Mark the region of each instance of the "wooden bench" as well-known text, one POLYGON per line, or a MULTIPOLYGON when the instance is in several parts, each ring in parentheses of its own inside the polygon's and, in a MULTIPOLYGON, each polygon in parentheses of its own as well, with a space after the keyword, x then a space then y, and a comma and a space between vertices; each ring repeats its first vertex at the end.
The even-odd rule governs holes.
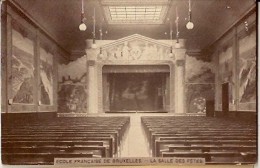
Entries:
POLYGON ((188 146, 179 146, 169 145, 168 147, 168 151, 171 152, 182 150, 187 151, 192 151, 199 150, 203 152, 218 151, 229 151, 227 150, 234 151, 242 152, 251 151, 256 151, 256 146, 252 145, 248 146, 238 145, 230 145, 222 146, 210 145, 206 145, 188 146))
POLYGON ((87 153, 85 152, 92 153, 97 157, 107 157, 106 149, 105 146, 102 146, 102 143, 94 146, 88 145, 66 146, 51 145, 45 146, 16 146, 6 147, 2 147, 2 151, 5 153, 16 153, 14 154, 21 153, 62 153, 60 154, 67 153, 76 153, 74 154, 81 153, 87 153))
POLYGON ((255 146, 256 144, 256 140, 250 140, 252 141, 244 140, 156 140, 155 143, 155 156, 158 157, 160 156, 160 151, 161 149, 166 147, 166 149, 168 145, 172 145, 174 144, 187 146, 198 145, 234 145, 244 145, 255 146))
POLYGON ((112 137, 103 135, 105 136, 91 137, 45 137, 47 136, 39 137, 4 137, 2 138, 2 142, 10 141, 14 142, 19 141, 89 141, 100 142, 100 140, 107 149, 107 153, 108 153, 107 157, 113 157, 113 156, 115 149, 116 146, 115 145, 112 137))
POLYGON ((240 135, 242 134, 236 135, 232 134, 224 135, 223 134, 215 135, 210 134, 198 135, 177 134, 169 133, 161 133, 163 134, 157 133, 152 133, 150 141, 151 146, 154 150, 156 148, 155 145, 155 141, 158 140, 211 140, 209 139, 216 140, 254 140, 256 139, 256 135, 255 134, 245 135, 240 135))
POLYGON ((93 153, 87 153, 89 152, 81 153, 49 153, 51 152, 45 153, 41 153, 37 152, 33 153, 28 153, 24 152, 26 153, 2 153, 2 160, 3 164, 20 165, 32 165, 39 164, 50 165, 54 164, 54 158, 91 158, 93 157, 93 153))
MULTIPOLYGON (((206 158, 207 164, 212 163, 217 164, 223 162, 220 160, 212 160, 212 158, 216 158, 224 157, 225 159, 237 157, 243 158, 238 161, 245 163, 251 163, 252 161, 256 161, 256 125, 248 122, 240 122, 227 119, 211 118, 207 117, 173 116, 152 116, 154 117, 145 116, 141 118, 141 122, 148 140, 152 155, 156 157, 202 157, 206 158)), ((228 161, 224 162, 228 164, 228 161)))
POLYGON ((36 140, 40 138, 42 139, 47 137, 47 141, 49 139, 53 139, 57 141, 58 142, 62 141, 64 138, 72 141, 72 144, 74 141, 76 137, 78 141, 79 140, 91 140, 89 139, 98 140, 103 140, 101 141, 108 140, 109 142, 109 148, 110 148, 112 153, 115 154, 118 150, 118 139, 116 135, 116 134, 109 135, 111 134, 104 132, 91 132, 89 133, 80 133, 62 134, 50 134, 52 133, 46 134, 29 134, 23 135, 25 134, 17 135, 18 134, 12 135, 7 135, 2 139, 8 138, 12 140, 19 139, 21 139, 36 140), (104 139, 105 138, 107 139, 104 139))
POLYGON ((88 117, 84 118, 56 118, 52 120, 46 120, 43 122, 35 120, 31 122, 25 123, 15 121, 16 125, 11 124, 3 125, 2 134, 2 153, 4 164, 53 164, 54 158, 75 157, 113 157, 117 155, 122 138, 129 125, 130 119, 129 117, 88 117))

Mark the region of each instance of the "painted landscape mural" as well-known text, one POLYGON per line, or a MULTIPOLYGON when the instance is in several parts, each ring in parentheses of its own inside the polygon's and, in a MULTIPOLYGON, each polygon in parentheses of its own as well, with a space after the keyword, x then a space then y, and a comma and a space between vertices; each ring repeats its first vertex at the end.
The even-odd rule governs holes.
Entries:
POLYGON ((186 95, 187 109, 186 108, 187 113, 205 113, 206 111, 206 100, 214 100, 214 89, 215 85, 213 84, 186 84, 186 88, 185 91, 186 95))
POLYGON ((54 96, 53 89, 53 67, 53 55, 42 48, 40 48, 40 90, 41 96, 40 101, 41 99, 41 104, 46 105, 53 105, 53 100, 54 96))
POLYGON ((77 59, 78 60, 73 61, 68 64, 65 64, 59 65, 58 69, 59 75, 58 96, 58 112, 65 113, 73 112, 78 113, 83 113, 87 111, 87 96, 86 75, 86 56, 81 57, 77 59))
POLYGON ((256 110, 256 31, 253 31, 251 34, 240 40, 239 41, 239 75, 239 110, 256 110))
POLYGON ((218 106, 218 110, 221 110, 222 94, 221 84, 228 82, 229 84, 229 110, 252 111, 256 110, 256 30, 251 30, 240 36, 238 42, 238 57, 233 58, 232 46, 226 48, 219 53, 218 71, 219 71, 218 79, 220 83, 217 88, 218 93, 217 101, 219 102, 218 106), (234 69, 236 68, 235 63, 238 62, 236 74, 234 69), (238 80, 236 83, 236 77, 238 80))
POLYGON ((185 79, 186 85, 185 89, 186 99, 186 109, 187 113, 205 113, 206 111, 206 100, 214 100, 214 87, 215 77, 214 73, 215 71, 215 67, 213 63, 202 59, 198 57, 190 56, 186 55, 185 72, 185 79))
POLYGON ((62 104, 62 106, 59 106, 59 107, 58 111, 64 113, 72 112, 81 113, 86 112, 87 108, 87 101, 86 87, 85 87, 82 85, 71 84, 73 83, 69 84, 63 84, 59 86, 60 88, 58 94, 59 98, 58 100, 58 104, 62 104))
POLYGON ((214 83, 215 79, 215 74, 214 76, 215 68, 215 67, 213 63, 205 61, 201 59, 195 58, 197 57, 189 56, 187 54, 186 59, 185 68, 186 72, 185 74, 186 82, 189 83, 214 83))
POLYGON ((33 88, 34 80, 34 48, 33 41, 27 38, 23 37, 20 33, 15 30, 12 30, 12 58, 11 62, 12 62, 11 66, 12 70, 12 93, 13 103, 32 104, 33 104, 34 101, 33 96, 34 86, 33 88))

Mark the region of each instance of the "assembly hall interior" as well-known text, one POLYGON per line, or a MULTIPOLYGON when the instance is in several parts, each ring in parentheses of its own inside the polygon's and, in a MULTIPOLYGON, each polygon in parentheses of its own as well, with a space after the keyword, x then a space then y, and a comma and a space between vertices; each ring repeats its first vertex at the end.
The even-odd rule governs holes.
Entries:
POLYGON ((127 158, 138 157, 193 158, 201 159, 204 164, 254 164, 257 160, 257 19, 257 4, 254 0, 214 0, 57 0, 3 0, 1 4, 1 156, 3 165, 58 165, 57 158, 127 158))

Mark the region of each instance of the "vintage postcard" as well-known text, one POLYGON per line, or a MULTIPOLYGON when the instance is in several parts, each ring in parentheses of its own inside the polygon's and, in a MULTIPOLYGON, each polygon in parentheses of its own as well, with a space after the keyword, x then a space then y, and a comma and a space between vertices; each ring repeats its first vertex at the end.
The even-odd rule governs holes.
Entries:
POLYGON ((20 167, 32 166, 69 167, 109 166, 174 167, 226 167, 257 167, 258 152, 257 75, 257 30, 258 16, 256 0, 160 0, 1 0, 1 160, 3 166, 20 167))

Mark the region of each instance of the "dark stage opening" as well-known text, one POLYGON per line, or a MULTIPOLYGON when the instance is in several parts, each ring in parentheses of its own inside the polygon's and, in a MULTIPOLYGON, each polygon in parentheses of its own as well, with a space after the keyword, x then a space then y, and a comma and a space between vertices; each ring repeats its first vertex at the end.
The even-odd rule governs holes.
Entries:
POLYGON ((106 111, 113 112, 166 112, 166 103, 167 77, 169 77, 169 73, 165 73, 159 72, 161 73, 110 73, 106 75, 107 80, 107 84, 108 88, 106 89, 107 105, 108 107, 106 111))

